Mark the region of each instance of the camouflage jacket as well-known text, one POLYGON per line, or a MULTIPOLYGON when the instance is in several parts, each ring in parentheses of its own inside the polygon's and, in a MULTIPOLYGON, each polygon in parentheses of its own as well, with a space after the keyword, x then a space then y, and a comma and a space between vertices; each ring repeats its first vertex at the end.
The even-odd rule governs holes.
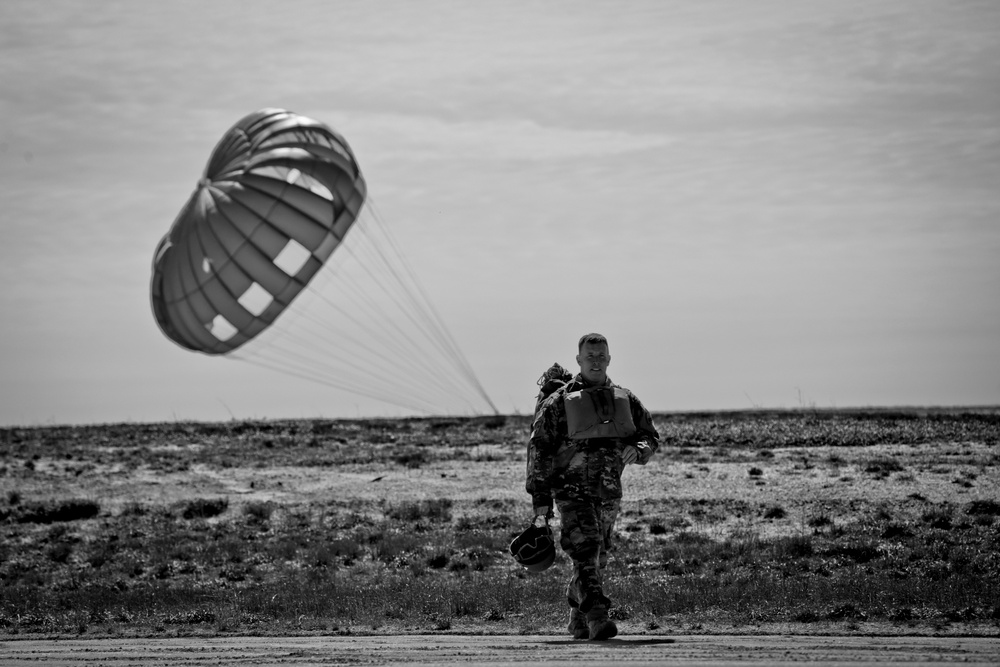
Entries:
MULTIPOLYGON (((526 484, 525 488, 532 497, 534 507, 551 507, 555 498, 568 500, 602 498, 618 498, 622 496, 621 475, 625 465, 622 460, 622 451, 626 445, 634 445, 640 454, 637 463, 645 465, 659 446, 658 434, 647 411, 637 397, 625 388, 636 433, 628 437, 595 438, 586 440, 568 438, 565 398, 568 393, 591 387, 578 374, 572 381, 555 391, 538 406, 528 446, 526 484)), ((607 379, 605 387, 617 387, 607 379)))

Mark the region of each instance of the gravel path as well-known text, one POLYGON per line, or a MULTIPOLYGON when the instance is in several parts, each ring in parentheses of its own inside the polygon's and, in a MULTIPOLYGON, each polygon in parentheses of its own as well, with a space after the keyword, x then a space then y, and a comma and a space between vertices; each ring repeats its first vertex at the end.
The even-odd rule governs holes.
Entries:
POLYGON ((734 665, 759 664, 861 665, 899 663, 910 665, 932 665, 958 662, 1000 665, 1000 639, 965 637, 680 636, 669 638, 623 638, 597 643, 544 636, 407 635, 360 637, 259 637, 63 640, 19 640, 0 643, 0 664, 9 667, 35 666, 58 667, 74 665, 213 666, 238 665, 431 665, 472 664, 535 666, 561 663, 590 666, 605 665, 734 665))

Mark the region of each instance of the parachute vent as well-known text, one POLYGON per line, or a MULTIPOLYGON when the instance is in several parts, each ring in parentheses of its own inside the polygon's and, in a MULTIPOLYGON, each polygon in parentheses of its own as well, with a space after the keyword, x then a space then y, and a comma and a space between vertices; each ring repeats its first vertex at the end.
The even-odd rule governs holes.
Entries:
POLYGON ((217 315, 213 319, 207 326, 210 333, 220 341, 225 342, 235 336, 238 331, 228 320, 221 315, 217 315))
POLYGON ((312 255, 310 251, 292 238, 284 247, 274 259, 274 264, 288 275, 293 276, 297 275, 312 255))
POLYGON ((238 301, 245 309, 256 317, 258 317, 270 306, 274 299, 272 295, 258 283, 254 282, 250 286, 240 297, 238 301))

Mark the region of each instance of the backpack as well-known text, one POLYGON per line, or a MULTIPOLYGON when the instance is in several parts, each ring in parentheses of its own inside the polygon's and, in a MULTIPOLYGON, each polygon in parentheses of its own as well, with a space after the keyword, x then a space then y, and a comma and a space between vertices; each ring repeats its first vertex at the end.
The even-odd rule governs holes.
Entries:
MULTIPOLYGON (((557 363, 553 363, 551 367, 544 372, 537 381, 539 388, 532 425, 532 430, 539 417, 541 408, 547 399, 556 391, 570 382, 574 375, 557 363)), ((536 457, 535 449, 529 436, 527 444, 527 454, 526 458, 528 479, 526 487, 530 493, 532 486, 531 474, 533 463, 536 457)), ((514 544, 512 543, 512 553, 514 553, 514 544)))
POLYGON ((547 398, 557 390, 570 382, 574 375, 557 363, 553 363, 553 365, 542 374, 536 383, 540 389, 537 398, 535 408, 535 417, 537 418, 539 410, 547 398))

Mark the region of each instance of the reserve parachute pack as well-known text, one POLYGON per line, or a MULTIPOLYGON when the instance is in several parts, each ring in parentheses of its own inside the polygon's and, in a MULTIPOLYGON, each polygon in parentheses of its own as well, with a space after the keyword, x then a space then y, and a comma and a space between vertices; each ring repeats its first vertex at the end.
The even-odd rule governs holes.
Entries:
POLYGON ((569 438, 576 440, 603 438, 621 438, 634 435, 637 431, 632 418, 629 396, 626 390, 612 386, 600 386, 567 393, 564 398, 567 421, 567 433, 569 438))
MULTIPOLYGON (((566 394, 565 403, 569 437, 573 439, 582 439, 620 437, 627 437, 636 434, 636 428, 632 419, 630 402, 627 391, 618 387, 594 387, 566 394)), ((536 400, 535 413, 536 419, 542 405, 548 397, 573 379, 573 374, 555 362, 551 367, 544 372, 537 381, 540 390, 536 400)))

